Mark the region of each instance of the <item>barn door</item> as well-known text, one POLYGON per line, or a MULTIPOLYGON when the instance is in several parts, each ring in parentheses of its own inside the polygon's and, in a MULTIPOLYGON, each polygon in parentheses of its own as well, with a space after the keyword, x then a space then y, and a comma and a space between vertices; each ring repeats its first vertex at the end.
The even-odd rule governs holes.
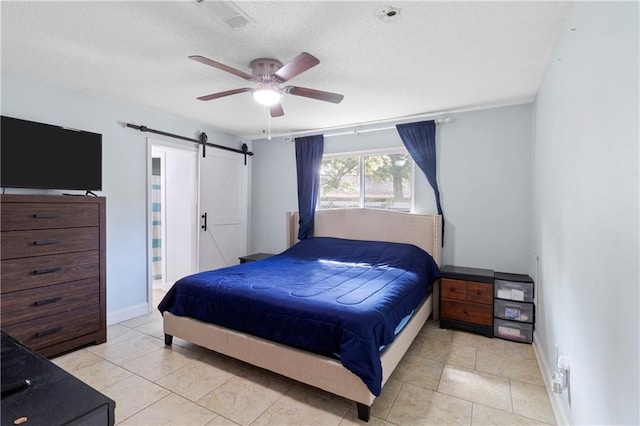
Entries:
POLYGON ((247 254, 248 167, 245 163, 245 157, 238 153, 212 148, 207 148, 205 158, 200 153, 200 207, 201 221, 199 267, 201 271, 224 267, 240 263, 238 258, 247 254))

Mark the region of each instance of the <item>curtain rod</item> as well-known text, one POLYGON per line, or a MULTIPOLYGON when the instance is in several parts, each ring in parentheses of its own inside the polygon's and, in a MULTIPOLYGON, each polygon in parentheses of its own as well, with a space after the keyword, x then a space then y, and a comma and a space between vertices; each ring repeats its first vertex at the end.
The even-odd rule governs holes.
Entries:
MULTIPOLYGON (((344 132, 324 134, 324 138, 331 137, 340 136, 353 134, 357 136, 362 133, 374 132, 378 131, 394 129, 397 128, 394 126, 387 126, 383 127, 379 127, 360 129, 355 129, 351 131, 346 131, 344 132)), ((450 122, 451 118, 448 116, 433 120, 438 125, 450 122)))
POLYGON ((438 124, 443 124, 451 121, 451 115, 465 112, 518 105, 532 102, 532 100, 526 99, 494 104, 478 105, 470 107, 447 110, 429 113, 425 113, 375 121, 366 122, 334 127, 322 128, 306 131, 301 131, 272 135, 272 137, 281 137, 291 140, 298 136, 307 136, 327 132, 337 132, 333 133, 324 134, 324 137, 328 137, 384 130, 395 128, 395 124, 403 124, 419 120, 432 119, 438 124), (392 123, 394 125, 367 129, 362 129, 358 130, 358 127, 381 125, 392 123))
POLYGON ((323 133, 325 138, 330 137, 371 132, 394 129, 396 124, 402 124, 416 120, 422 120, 437 117, 433 120, 438 124, 448 123, 451 119, 449 115, 455 112, 462 112, 462 109, 457 111, 452 111, 420 114, 395 118, 354 124, 348 125, 323 128, 313 130, 285 133, 274 135, 271 137, 282 137, 286 139, 292 139, 299 136, 306 136, 323 133), (361 127, 386 124, 387 123, 393 123, 393 125, 380 127, 359 129, 361 127), (335 131, 335 133, 330 132, 335 131))

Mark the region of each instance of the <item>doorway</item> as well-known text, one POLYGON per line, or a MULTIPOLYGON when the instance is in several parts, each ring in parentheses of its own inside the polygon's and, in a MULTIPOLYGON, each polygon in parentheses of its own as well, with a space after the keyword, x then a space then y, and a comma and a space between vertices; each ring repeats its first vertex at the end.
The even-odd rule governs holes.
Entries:
POLYGON ((148 141, 148 225, 148 249, 149 302, 153 301, 153 289, 167 291, 175 281, 198 270, 198 148, 149 138, 148 141))

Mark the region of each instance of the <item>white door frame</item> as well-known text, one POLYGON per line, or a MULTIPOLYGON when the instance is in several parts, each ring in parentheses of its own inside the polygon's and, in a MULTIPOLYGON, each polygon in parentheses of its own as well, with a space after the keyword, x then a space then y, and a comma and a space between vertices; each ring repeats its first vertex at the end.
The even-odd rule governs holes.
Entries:
MULTIPOLYGON (((182 143, 178 143, 156 138, 147 137, 147 198, 146 202, 147 210, 147 294, 147 298, 148 312, 150 312, 155 308, 153 305, 153 266, 152 227, 152 195, 151 191, 152 175, 152 161, 153 155, 152 150, 153 146, 168 147, 195 153, 196 181, 196 203, 195 212, 199 216, 199 194, 200 190, 199 185, 199 175, 198 146, 194 145, 192 146, 182 143)), ((198 269, 200 238, 199 232, 196 232, 196 269, 198 269)))

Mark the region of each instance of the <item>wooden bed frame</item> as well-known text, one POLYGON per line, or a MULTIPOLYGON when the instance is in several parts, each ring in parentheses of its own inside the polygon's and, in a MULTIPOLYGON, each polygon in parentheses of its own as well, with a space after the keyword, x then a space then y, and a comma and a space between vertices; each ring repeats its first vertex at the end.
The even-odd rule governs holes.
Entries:
MULTIPOLYGON (((375 398, 361 379, 343 366, 338 360, 294 348, 230 329, 190 318, 177 316, 165 311, 163 318, 166 345, 171 345, 173 336, 321 389, 356 402, 359 419, 369 421, 370 407, 375 398)), ((315 216, 314 235, 366 240, 401 242, 413 244, 430 253, 439 267, 441 263, 441 217, 436 215, 417 215, 387 211, 360 209, 318 211, 315 216)), ((433 293, 426 298, 402 331, 381 355, 383 373, 382 386, 386 382, 432 312, 432 301, 436 298, 433 293)), ((287 245, 291 246, 297 242, 298 213, 287 213, 287 245)))

